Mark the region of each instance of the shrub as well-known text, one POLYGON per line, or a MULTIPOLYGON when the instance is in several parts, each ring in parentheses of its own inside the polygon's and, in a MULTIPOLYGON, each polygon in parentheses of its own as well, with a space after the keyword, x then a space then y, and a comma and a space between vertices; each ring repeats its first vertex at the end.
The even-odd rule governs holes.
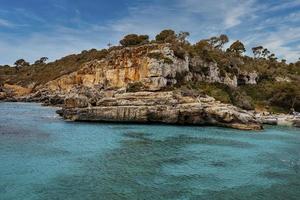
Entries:
POLYGON ((149 36, 147 35, 142 35, 132 34, 128 34, 130 35, 126 35, 120 42, 121 45, 125 47, 138 45, 143 44, 145 44, 149 42, 149 36))
POLYGON ((171 48, 173 50, 174 54, 177 58, 182 59, 184 60, 186 55, 186 51, 181 47, 179 45, 173 44, 171 48))
POLYGON ((150 52, 152 53, 148 53, 148 57, 151 58, 159 60, 163 60, 164 63, 169 64, 173 64, 173 61, 169 58, 164 56, 162 53, 158 52, 150 52))
POLYGON ((168 29, 166 30, 161 31, 157 36, 156 34, 156 41, 159 42, 163 42, 161 43, 168 42, 172 42, 176 40, 176 35, 175 31, 168 29))
POLYGON ((129 83, 127 87, 127 92, 136 92, 141 91, 144 87, 144 85, 140 82, 132 82, 134 83, 129 83))
POLYGON ((231 102, 236 106, 246 110, 254 110, 255 107, 254 106, 253 99, 246 94, 246 92, 238 89, 234 89, 233 91, 229 93, 230 95, 231 102))

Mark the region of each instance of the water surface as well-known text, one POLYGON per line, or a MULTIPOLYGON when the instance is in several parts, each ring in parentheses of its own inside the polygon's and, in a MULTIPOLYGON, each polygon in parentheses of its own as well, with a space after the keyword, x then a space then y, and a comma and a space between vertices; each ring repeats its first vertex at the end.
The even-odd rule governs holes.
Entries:
POLYGON ((0 103, 0 200, 69 200, 88 200, 93 199, 102 200, 126 199, 130 200, 141 199, 184 199, 238 199, 265 200, 300 199, 300 129, 284 127, 267 127, 264 131, 254 132, 248 132, 212 127, 187 127, 181 126, 84 123, 65 122, 56 115, 54 108, 42 107, 38 104, 8 103, 0 103))

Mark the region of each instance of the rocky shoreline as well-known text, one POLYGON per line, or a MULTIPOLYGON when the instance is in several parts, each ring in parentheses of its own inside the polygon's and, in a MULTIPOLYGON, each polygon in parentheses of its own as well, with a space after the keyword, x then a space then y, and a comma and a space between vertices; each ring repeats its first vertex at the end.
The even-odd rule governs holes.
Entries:
POLYGON ((108 91, 103 94, 102 98, 98 101, 96 106, 91 105, 90 99, 82 95, 71 95, 67 97, 61 96, 43 96, 38 97, 34 95, 19 97, 13 97, 1 99, 0 102, 35 102, 42 103, 42 106, 53 106, 61 108, 56 112, 66 120, 73 121, 106 122, 131 123, 137 123, 150 124, 155 123, 185 125, 212 126, 218 126, 232 128, 242 130, 262 130, 264 125, 294 126, 300 128, 300 116, 288 114, 280 114, 260 113, 252 111, 246 111, 231 105, 222 103, 209 96, 190 96, 177 91, 159 92, 138 92, 132 93, 116 91, 108 91))
POLYGON ((175 87, 176 85, 194 80, 224 84, 230 87, 236 87, 240 84, 256 84, 257 72, 244 72, 237 70, 237 74, 222 74, 216 63, 206 62, 196 57, 192 59, 186 56, 176 57, 175 52, 169 44, 156 44, 129 48, 113 51, 104 59, 85 63, 80 70, 61 76, 42 85, 31 84, 27 87, 5 84, 0 87, 0 100, 5 101, 39 102, 46 106, 54 105, 63 108, 57 112, 67 120, 78 121, 128 122, 139 123, 155 123, 220 126, 244 130, 263 130, 262 124, 269 124, 278 125, 287 124, 300 127, 300 118, 284 115, 279 116, 258 114, 253 111, 247 111, 230 104, 222 103, 207 95, 175 87))
POLYGON ((91 106, 89 103, 87 98, 80 96, 67 98, 65 102, 65 107, 58 113, 66 119, 74 121, 87 121, 122 122, 147 123, 185 124, 188 125, 211 125, 227 127, 245 130, 261 130, 262 126, 260 122, 255 119, 254 115, 236 107, 219 102, 212 98, 207 96, 201 97, 184 96, 180 93, 172 92, 137 92, 135 93, 130 93, 116 94, 110 97, 108 96, 101 99, 97 104, 97 106, 91 106))

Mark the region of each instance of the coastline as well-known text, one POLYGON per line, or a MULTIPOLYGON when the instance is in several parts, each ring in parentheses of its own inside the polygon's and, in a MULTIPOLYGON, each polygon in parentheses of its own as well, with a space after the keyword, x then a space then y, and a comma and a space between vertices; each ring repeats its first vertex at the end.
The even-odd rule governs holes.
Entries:
MULTIPOLYGON (((295 127, 300 128, 300 117, 288 114, 269 114, 265 115, 261 113, 254 112, 256 119, 261 122, 262 128, 257 128, 257 126, 251 127, 251 124, 247 124, 243 126, 239 124, 235 125, 235 124, 232 125, 224 123, 217 124, 215 123, 201 123, 201 124, 168 122, 158 121, 144 121, 134 120, 130 121, 122 120, 106 120, 104 119, 100 120, 96 120, 91 118, 83 119, 72 119, 63 115, 65 115, 65 105, 60 105, 46 104, 40 101, 21 101, 27 98, 23 97, 21 98, 16 98, 12 101, 8 100, 1 100, 0 103, 11 103, 22 104, 33 103, 37 104, 42 107, 51 107, 56 109, 56 114, 64 118, 64 120, 72 122, 73 121, 78 121, 96 123, 109 123, 116 124, 114 123, 131 124, 143 124, 148 125, 146 124, 153 125, 158 124, 165 125, 188 126, 211 126, 227 128, 232 128, 242 130, 258 130, 262 129, 265 125, 277 126, 286 127, 295 127)), ((93 108, 89 106, 88 110, 93 110, 93 108)), ((78 114, 78 109, 75 113, 78 114)))

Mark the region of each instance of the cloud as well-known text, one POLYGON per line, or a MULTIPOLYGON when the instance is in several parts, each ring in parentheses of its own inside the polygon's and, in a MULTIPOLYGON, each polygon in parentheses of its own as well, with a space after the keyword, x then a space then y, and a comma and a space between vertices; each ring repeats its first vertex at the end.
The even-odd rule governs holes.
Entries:
POLYGON ((281 58, 284 58, 290 61, 297 61, 300 56, 300 48, 298 47, 290 46, 291 43, 295 43, 300 42, 300 34, 299 36, 300 31, 300 27, 294 27, 296 28, 290 27, 282 27, 280 30, 275 33, 270 34, 270 35, 265 38, 265 42, 262 44, 266 47, 272 50, 275 54, 281 58))
POLYGON ((92 28, 85 30, 81 30, 73 29, 68 27, 56 26, 55 31, 46 33, 42 32, 43 33, 38 32, 32 33, 28 36, 19 38, 12 36, 3 36, 3 34, 0 34, 0 38, 6 37, 6 40, 0 40, 0 55, 6 55, 1 57, 1 64, 13 64, 14 61, 20 58, 24 58, 28 61, 33 62, 39 58, 45 56, 49 57, 50 60, 54 60, 73 53, 79 53, 85 49, 98 48, 102 48, 106 46, 107 42, 108 35, 105 33, 101 33, 97 27, 92 28))
MULTIPOLYGON (((107 43, 117 44, 119 39, 124 35, 130 33, 148 34, 153 37, 163 29, 169 28, 179 31, 189 31, 191 34, 190 38, 191 42, 195 42, 201 39, 224 33, 231 38, 243 40, 249 49, 257 45, 264 45, 279 56, 287 58, 290 61, 295 61, 299 56, 299 46, 300 41, 299 37, 300 17, 300 10, 294 9, 300 5, 300 0, 272 1, 244 0, 228 0, 224 1, 216 0, 152 0, 151 2, 138 0, 130 3, 127 8, 122 8, 127 11, 117 18, 101 20, 102 23, 92 23, 85 17, 86 11, 76 8, 68 10, 64 10, 65 7, 56 8, 58 12, 68 12, 68 19, 55 20, 55 25, 49 22, 39 15, 24 9, 14 9, 14 13, 22 17, 32 28, 31 32, 21 35, 16 36, 16 33, 10 33, 0 32, 0 56, 2 64, 11 63, 18 58, 22 57, 31 61, 42 56, 46 56, 53 59, 61 57, 68 54, 91 48, 101 48, 105 47, 107 43), (32 21, 39 23, 39 30, 35 30, 36 26, 32 21)), ((19 28, 19 30, 24 30, 8 17, 9 21, 2 19, 0 15, 0 27, 7 28, 19 28)), ((100 17, 105 18, 101 13, 97 13, 100 17)), ((0 9, 0 13, 5 14, 0 9)))
POLYGON ((0 27, 2 27, 11 28, 15 26, 13 23, 7 20, 3 19, 0 18, 0 27))
POLYGON ((265 10, 268 12, 272 12, 282 10, 293 8, 300 6, 300 0, 287 0, 283 1, 278 1, 280 2, 273 5, 267 7, 269 8, 265 10))
POLYGON ((214 0, 209 1, 199 0, 182 0, 179 5, 183 8, 188 12, 194 13, 203 16, 207 21, 207 23, 213 22, 215 25, 216 21, 218 26, 222 26, 227 29, 234 27, 240 24, 244 17, 252 15, 255 11, 254 7, 255 1, 253 0, 246 0, 248 1, 242 0, 243 1, 237 0, 228 0, 224 1, 214 0))

